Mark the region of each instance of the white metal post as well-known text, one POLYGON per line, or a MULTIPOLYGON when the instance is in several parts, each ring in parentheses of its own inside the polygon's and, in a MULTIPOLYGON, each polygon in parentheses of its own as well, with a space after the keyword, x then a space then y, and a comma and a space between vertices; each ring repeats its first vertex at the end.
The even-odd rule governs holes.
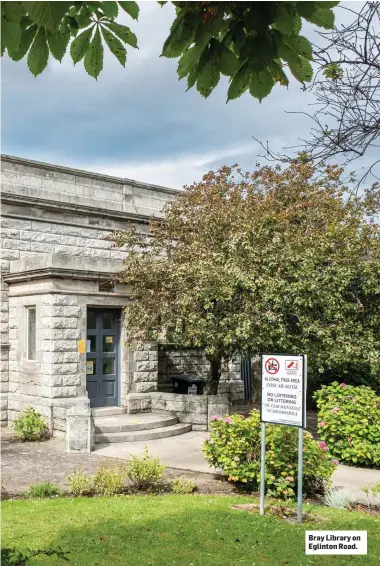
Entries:
POLYGON ((261 465, 260 488, 260 515, 264 515, 264 505, 265 483, 265 453, 266 431, 266 423, 262 422, 261 425, 261 465))
POLYGON ((303 488, 302 484, 303 474, 303 428, 300 427, 298 430, 299 435, 298 436, 298 486, 297 501, 298 505, 297 516, 298 523, 302 523, 302 496, 303 488))

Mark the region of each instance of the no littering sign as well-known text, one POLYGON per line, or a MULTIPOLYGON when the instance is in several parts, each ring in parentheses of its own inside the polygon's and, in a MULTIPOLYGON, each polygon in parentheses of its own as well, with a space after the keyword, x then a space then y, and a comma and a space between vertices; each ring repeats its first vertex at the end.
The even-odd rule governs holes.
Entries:
POLYGON ((304 400, 305 394, 304 355, 262 355, 262 385, 261 418, 262 422, 301 427, 305 427, 305 404, 304 400))

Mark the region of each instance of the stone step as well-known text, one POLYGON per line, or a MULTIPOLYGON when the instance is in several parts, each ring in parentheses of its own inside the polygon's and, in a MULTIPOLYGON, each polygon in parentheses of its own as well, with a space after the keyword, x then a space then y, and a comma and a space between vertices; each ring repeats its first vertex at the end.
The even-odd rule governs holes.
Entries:
POLYGON ((178 423, 178 417, 166 414, 146 413, 138 414, 128 414, 94 418, 95 430, 96 433, 109 433, 130 432, 155 429, 174 425, 178 423))
POLYGON ((97 444, 106 443, 145 441, 159 439, 184 434, 191 431, 193 425, 185 423, 179 423, 172 425, 154 429, 129 432, 101 433, 95 435, 95 441, 97 444))
POLYGON ((92 411, 92 416, 95 417, 99 417, 114 416, 119 415, 126 414, 128 408, 124 407, 103 407, 101 408, 93 408, 92 411))

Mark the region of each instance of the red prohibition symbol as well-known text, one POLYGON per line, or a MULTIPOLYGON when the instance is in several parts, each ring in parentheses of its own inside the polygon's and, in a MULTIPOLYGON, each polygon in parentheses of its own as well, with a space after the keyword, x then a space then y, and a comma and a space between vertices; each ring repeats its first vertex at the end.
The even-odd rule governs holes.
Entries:
POLYGON ((265 363, 265 368, 268 373, 273 375, 277 373, 279 371, 280 367, 279 361, 277 359, 273 358, 269 358, 265 363))

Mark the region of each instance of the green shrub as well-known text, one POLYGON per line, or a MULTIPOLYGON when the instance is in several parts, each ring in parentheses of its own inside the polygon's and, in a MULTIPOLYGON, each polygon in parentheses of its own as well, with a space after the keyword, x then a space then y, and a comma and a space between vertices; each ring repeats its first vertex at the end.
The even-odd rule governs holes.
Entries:
POLYGON ((135 485, 139 489, 147 489, 159 483, 163 477, 166 468, 156 456, 156 458, 149 456, 147 448, 146 446, 142 457, 132 455, 130 460, 126 463, 126 475, 135 485))
POLYGON ((192 493, 197 490, 197 485, 195 481, 194 480, 183 477, 184 478, 178 478, 173 480, 171 484, 172 489, 173 493, 180 494, 187 494, 192 493))
POLYGON ((60 489, 48 481, 49 482, 44 482, 37 484, 31 485, 26 493, 27 497, 31 499, 37 499, 35 498, 43 499, 48 498, 55 497, 60 495, 60 489))
MULTIPOLYGON (((239 415, 223 418, 213 416, 211 424, 212 431, 209 439, 204 442, 203 449, 206 459, 212 467, 223 470, 230 481, 245 483, 251 490, 258 491, 260 483, 260 463, 261 433, 260 416, 259 411, 253 410, 248 418, 239 415)), ((288 499, 295 496, 297 488, 298 429, 292 427, 274 425, 266 425, 266 471, 265 478, 268 495, 288 499)), ((304 493, 310 496, 324 492, 326 485, 334 470, 335 466, 328 454, 308 432, 304 432, 303 477, 303 483, 304 493)))
POLYGON ((318 422, 320 436, 325 441, 331 452, 335 456, 341 461, 348 464, 357 464, 376 467, 380 465, 380 397, 371 389, 365 386, 355 387, 341 383, 335 382, 328 386, 324 386, 314 394, 318 408, 318 422))
POLYGON ((107 496, 115 495, 123 492, 125 488, 124 477, 125 475, 122 466, 109 466, 106 464, 100 464, 94 476, 93 481, 94 488, 96 493, 107 496))
POLYGON ((13 425, 18 437, 23 439, 25 441, 36 441, 49 437, 48 431, 44 417, 32 407, 27 407, 20 416, 15 419, 13 425))
POLYGON ((94 477, 88 474, 81 468, 76 470, 71 474, 67 475, 66 478, 69 484, 70 492, 75 496, 82 496, 91 494, 94 490, 94 477))

